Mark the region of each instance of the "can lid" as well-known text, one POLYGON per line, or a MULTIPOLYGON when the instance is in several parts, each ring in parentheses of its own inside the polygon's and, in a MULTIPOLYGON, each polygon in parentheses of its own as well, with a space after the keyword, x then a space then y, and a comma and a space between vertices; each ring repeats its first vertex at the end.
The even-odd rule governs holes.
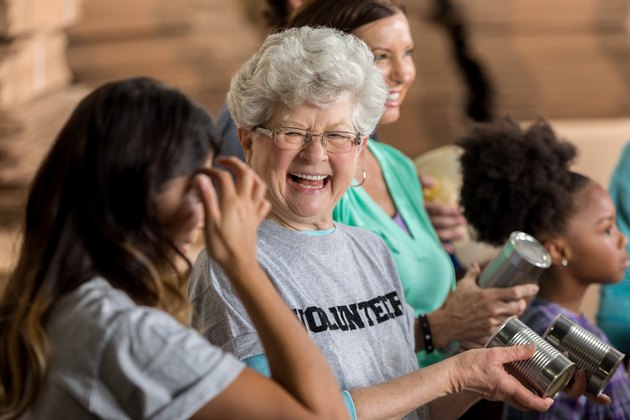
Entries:
POLYGON ((485 345, 486 348, 501 346, 510 346, 514 337, 520 332, 528 327, 516 316, 514 315, 508 318, 495 330, 490 338, 485 345))
POLYGON ((598 396, 603 392, 613 375, 624 359, 625 355, 613 347, 609 348, 604 357, 601 361, 598 367, 590 376, 587 385, 587 390, 598 396))
POLYGON ((551 264, 551 257, 543 246, 534 238, 530 235, 526 233, 517 231, 511 233, 509 240, 513 247, 519 255, 531 264, 541 268, 548 268, 551 264))

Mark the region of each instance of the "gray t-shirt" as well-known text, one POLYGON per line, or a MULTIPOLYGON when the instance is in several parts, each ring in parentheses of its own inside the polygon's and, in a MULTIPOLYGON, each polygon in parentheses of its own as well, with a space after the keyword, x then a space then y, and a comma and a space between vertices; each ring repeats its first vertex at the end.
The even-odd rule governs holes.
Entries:
POLYGON ((211 345, 195 331, 182 325, 166 313, 157 309, 137 305, 123 291, 113 288, 105 279, 95 278, 85 283, 55 304, 46 325, 51 347, 47 377, 40 392, 24 418, 73 419, 95 417, 115 419, 181 419, 190 417, 211 399, 221 392, 240 374, 245 365, 232 356, 211 345))
MULTIPOLYGON (((419 369, 414 351, 413 312, 406 303, 394 264, 385 243, 377 236, 366 230, 337 224, 334 232, 326 235, 314 236, 286 229, 267 219, 261 225, 258 232, 258 260, 269 275, 279 293, 305 327, 328 361, 342 389, 351 389, 379 383, 419 369)), ((241 360, 265 353, 260 340, 245 310, 222 269, 210 259, 204 250, 197 259, 191 277, 189 291, 193 304, 193 325, 212 343, 234 354, 241 360)))

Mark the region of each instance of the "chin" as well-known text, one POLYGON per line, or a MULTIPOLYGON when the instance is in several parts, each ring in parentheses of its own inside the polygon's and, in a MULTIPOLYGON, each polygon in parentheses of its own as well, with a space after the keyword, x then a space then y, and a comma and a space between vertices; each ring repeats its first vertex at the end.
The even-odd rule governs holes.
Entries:
POLYGON ((394 123, 399 120, 400 116, 400 113, 398 108, 393 108, 389 109, 386 109, 386 110, 379 121, 379 125, 385 125, 389 124, 394 123))

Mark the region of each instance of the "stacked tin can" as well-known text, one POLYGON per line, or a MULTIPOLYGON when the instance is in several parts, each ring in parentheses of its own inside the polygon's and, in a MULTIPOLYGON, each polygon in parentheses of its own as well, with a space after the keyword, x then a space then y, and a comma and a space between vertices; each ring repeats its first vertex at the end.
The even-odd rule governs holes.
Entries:
POLYGON ((577 369, 575 364, 516 317, 512 316, 505 321, 495 332, 485 347, 502 347, 532 344, 537 345, 534 355, 528 359, 510 363, 506 365, 506 370, 523 384, 542 397, 554 398, 567 384, 577 369))
POLYGON ((559 314, 550 325, 542 337, 559 350, 568 354, 570 359, 576 363, 578 367, 586 371, 588 379, 587 390, 597 396, 601 394, 617 368, 622 362, 625 355, 608 344, 564 315, 559 314))

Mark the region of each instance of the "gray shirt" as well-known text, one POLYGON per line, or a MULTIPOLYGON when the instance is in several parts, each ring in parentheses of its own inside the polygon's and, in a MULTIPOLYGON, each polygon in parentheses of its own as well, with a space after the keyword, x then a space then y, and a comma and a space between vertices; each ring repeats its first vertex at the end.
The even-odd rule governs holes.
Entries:
POLYGON ((154 308, 138 306, 123 292, 114 288, 104 279, 96 278, 85 283, 55 304, 46 325, 51 347, 47 377, 34 403, 24 418, 42 418, 71 419, 95 417, 118 419, 184 419, 196 413, 203 405, 222 391, 238 376, 244 366, 232 356, 211 345, 195 331, 183 326, 166 313, 154 308))
MULTIPOLYGON (((342 389, 350 389, 380 383, 416 370, 418 366, 414 351, 413 312, 406 303, 393 261, 385 244, 379 237, 366 230, 337 224, 334 232, 326 235, 314 236, 286 229, 267 219, 258 230, 258 260, 269 275, 279 293, 317 344, 330 365, 342 389)), ((193 304, 193 325, 214 344, 234 354, 241 360, 265 353, 260 340, 246 312, 222 269, 203 251, 195 263, 189 288, 193 304)))

